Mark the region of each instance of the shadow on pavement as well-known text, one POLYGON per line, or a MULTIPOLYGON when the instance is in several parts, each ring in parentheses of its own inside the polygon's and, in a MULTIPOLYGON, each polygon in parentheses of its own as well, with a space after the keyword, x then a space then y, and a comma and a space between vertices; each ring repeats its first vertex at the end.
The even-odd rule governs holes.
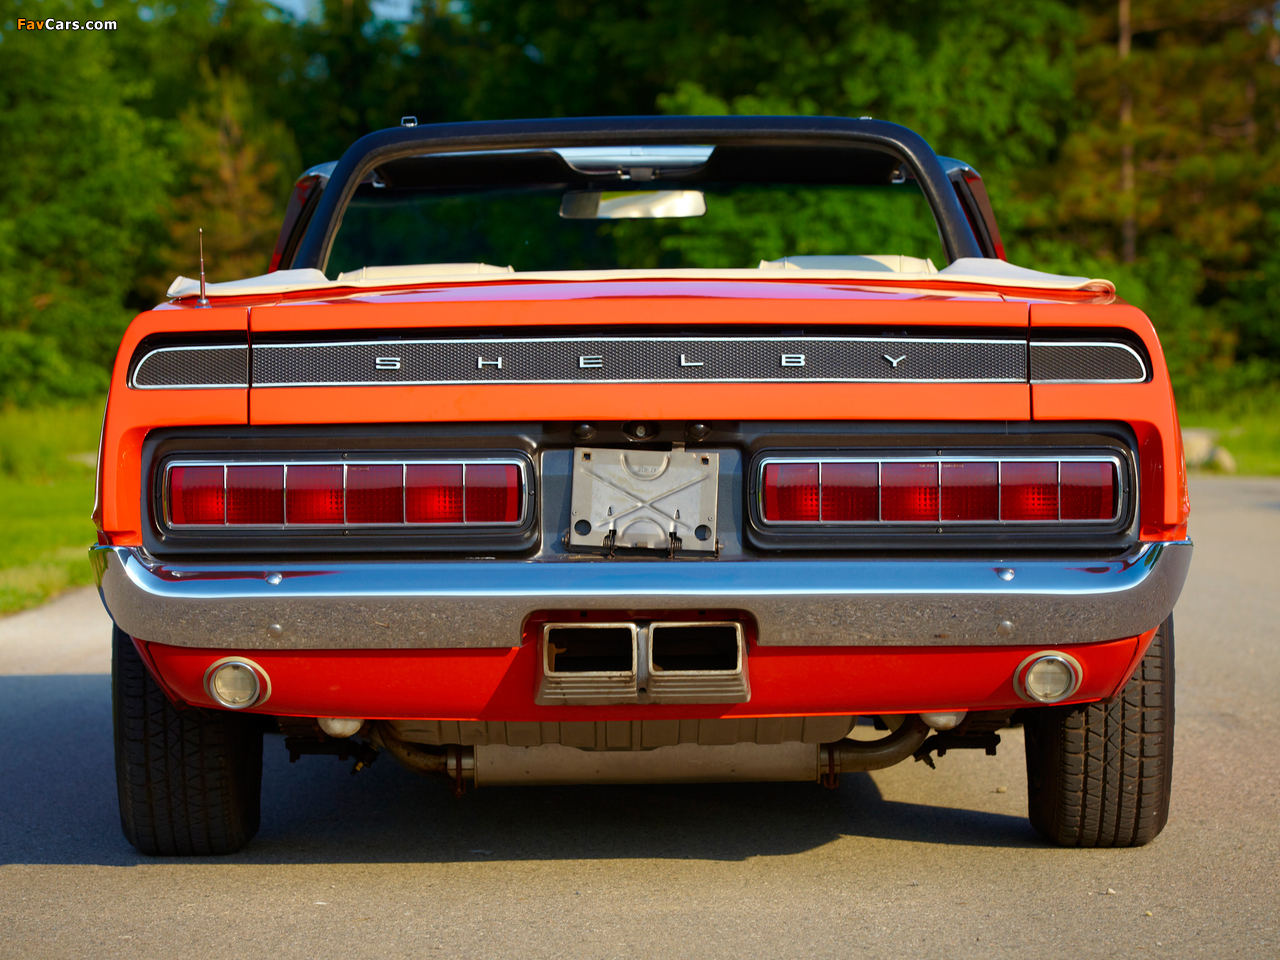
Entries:
MULTIPOLYGON (((455 801, 446 781, 419 778, 385 757, 353 778, 349 766, 327 757, 305 757, 291 766, 278 736, 266 743, 262 827, 257 838, 245 851, 220 862, 267 864, 292 863, 376 863, 643 858, 737 860, 794 853, 816 848, 842 836, 985 847, 1042 847, 1025 818, 884 800, 870 774, 845 775, 838 790, 828 791, 811 784, 771 784, 481 789, 455 801)), ((108 676, 0 676, 0 718, 10 733, 0 791, 0 863, 129 865, 162 862, 138 856, 120 834, 115 794, 108 676)))

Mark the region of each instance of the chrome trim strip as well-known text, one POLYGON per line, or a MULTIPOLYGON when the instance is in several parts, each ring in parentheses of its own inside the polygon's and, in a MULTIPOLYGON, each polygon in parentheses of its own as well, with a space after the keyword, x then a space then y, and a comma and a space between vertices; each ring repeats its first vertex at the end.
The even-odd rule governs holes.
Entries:
POLYGON ((103 602, 120 628, 144 640, 181 646, 241 650, 264 649, 477 648, 518 646, 525 617, 538 610, 740 609, 755 617, 762 645, 1065 645, 1135 636, 1160 624, 1172 610, 1184 583, 1192 553, 1192 542, 1144 543, 1118 559, 988 560, 778 560, 661 562, 589 560, 525 561, 368 561, 261 563, 160 563, 133 547, 93 547, 90 552, 103 602), (997 631, 1003 620, 1013 625, 1012 633, 997 631))
POLYGON ((809 529, 824 527, 865 527, 882 524, 915 524, 925 526, 950 525, 979 525, 1080 524, 1107 525, 1116 523, 1120 519, 1126 487, 1126 476, 1120 457, 1103 455, 1062 456, 1000 455, 965 455, 961 456, 877 457, 802 456, 772 456, 760 459, 755 470, 756 501, 759 523, 766 527, 809 529), (937 463, 939 491, 941 491, 941 464, 961 462, 995 463, 997 467, 997 520, 949 520, 941 517, 942 499, 939 494, 939 515, 937 519, 911 521, 907 520, 882 520, 883 465, 887 463, 937 463), (1061 465, 1065 462, 1111 463, 1119 486, 1115 512, 1110 519, 1061 519, 1061 495, 1059 495, 1058 519, 1042 520, 1006 520, 999 516, 1002 506, 999 490, 1002 483, 1002 466, 1004 462, 1057 464, 1059 490, 1061 485, 1061 465), (821 493, 819 499, 819 520, 790 521, 770 520, 765 516, 764 493, 764 473, 766 466, 775 463, 816 463, 819 467, 819 490, 821 490, 823 464, 838 463, 877 463, 877 519, 849 521, 826 520, 821 518, 821 493))
POLYGON ((1143 372, 1140 378, 1094 380, 1072 379, 1038 379, 1031 375, 1033 371, 1028 367, 1029 382, 1033 384, 1108 384, 1147 383, 1150 373, 1141 355, 1127 344, 1113 341, 1096 342, 1090 341, 1056 340, 1054 341, 1029 341, 1028 347, 1090 347, 1118 349, 1128 352, 1137 362, 1143 372))
POLYGON ((166 526, 174 530, 211 531, 228 528, 251 530, 261 529, 274 530, 383 529, 471 530, 477 528, 515 528, 525 524, 530 506, 530 484, 525 462, 516 458, 491 458, 479 457, 464 459, 453 458, 439 459, 327 460, 173 460, 166 463, 161 492, 163 518, 166 526), (389 523, 346 523, 346 466, 387 466, 398 465, 402 467, 402 517, 404 513, 406 491, 407 467, 411 465, 460 465, 463 469, 463 523, 429 523, 404 521, 389 523), (281 466, 284 470, 282 485, 282 515, 286 519, 284 524, 229 524, 227 520, 226 471, 229 466, 281 466), (344 524, 332 524, 288 522, 288 467, 292 466, 343 466, 344 524), (521 493, 520 515, 517 521, 466 521, 466 468, 468 464, 481 465, 516 465, 520 473, 521 493), (170 474, 175 467, 223 467, 224 502, 223 525, 211 524, 177 524, 172 521, 170 474))
POLYGON ((248 343, 230 344, 192 345, 161 347, 148 351, 132 369, 127 385, 130 389, 143 390, 200 390, 223 389, 248 389, 250 377, 248 366, 251 355, 248 343), (243 382, 207 384, 200 383, 163 385, 145 385, 137 383, 137 378, 148 360, 163 353, 225 350, 240 349, 246 351, 245 377, 243 382))

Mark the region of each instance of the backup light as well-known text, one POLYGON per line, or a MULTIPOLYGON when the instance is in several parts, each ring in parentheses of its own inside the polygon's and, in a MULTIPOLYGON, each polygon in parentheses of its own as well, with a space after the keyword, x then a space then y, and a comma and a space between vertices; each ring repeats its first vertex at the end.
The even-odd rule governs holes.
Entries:
POLYGON ((205 681, 206 689, 210 696, 225 708, 238 710, 250 707, 262 700, 263 687, 257 667, 246 661, 234 659, 226 659, 217 662, 207 671, 205 681))
POLYGON ((1057 651, 1043 651, 1024 659, 1014 674, 1015 690, 1026 699, 1042 703, 1057 703, 1069 698, 1078 690, 1082 679, 1082 668, 1078 661, 1068 654, 1057 651))

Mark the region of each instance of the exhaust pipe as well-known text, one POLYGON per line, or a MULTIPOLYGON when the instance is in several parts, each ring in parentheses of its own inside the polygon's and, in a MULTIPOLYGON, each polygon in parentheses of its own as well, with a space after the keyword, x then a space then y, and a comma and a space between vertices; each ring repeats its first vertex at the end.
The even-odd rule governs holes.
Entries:
POLYGON ((916 714, 904 719, 903 723, 886 737, 873 741, 842 740, 835 743, 824 744, 820 747, 819 764, 825 778, 833 775, 882 769, 895 765, 910 756, 920 747, 931 732, 931 728, 916 714))

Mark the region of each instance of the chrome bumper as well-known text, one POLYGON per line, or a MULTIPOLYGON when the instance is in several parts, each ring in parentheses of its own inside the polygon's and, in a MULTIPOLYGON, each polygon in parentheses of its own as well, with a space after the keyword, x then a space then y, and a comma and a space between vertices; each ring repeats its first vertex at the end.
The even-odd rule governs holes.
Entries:
POLYGON ((294 563, 270 566, 259 563, 160 563, 133 548, 95 547, 90 551, 102 599, 117 626, 138 639, 181 646, 242 649, 483 648, 519 646, 524 617, 537 610, 730 609, 747 611, 756 619, 761 645, 1065 645, 1134 636, 1160 624, 1173 609, 1189 569, 1192 543, 1143 543, 1124 558, 1100 561, 873 560, 627 561, 469 561, 294 563))

